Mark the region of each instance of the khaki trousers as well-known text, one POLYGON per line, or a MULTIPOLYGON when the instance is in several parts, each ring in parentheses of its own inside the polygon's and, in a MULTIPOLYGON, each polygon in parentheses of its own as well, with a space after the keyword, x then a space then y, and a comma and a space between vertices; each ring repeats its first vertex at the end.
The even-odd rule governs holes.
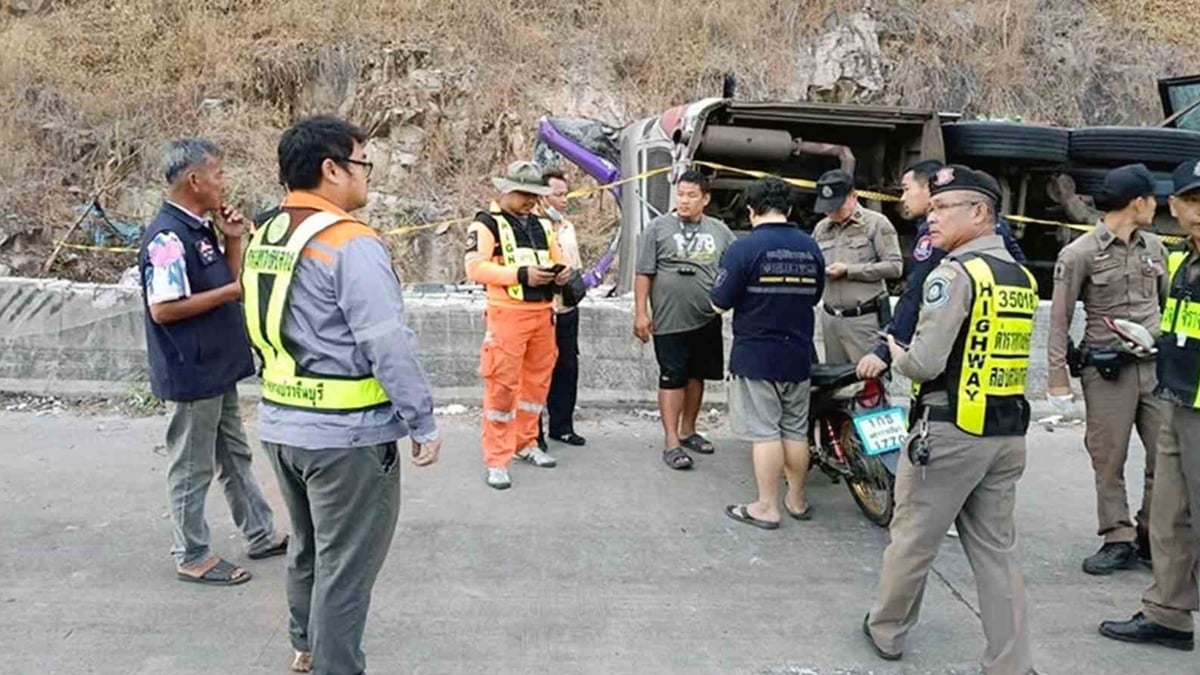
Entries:
POLYGON ((852 318, 832 316, 822 308, 817 308, 822 322, 822 337, 824 342, 825 356, 824 363, 832 365, 858 362, 863 356, 872 350, 878 339, 877 334, 880 329, 878 316, 874 313, 852 318))
POLYGON ((1188 632, 1193 630, 1193 612, 1200 611, 1197 556, 1200 548, 1200 490, 1200 410, 1170 405, 1168 426, 1162 436, 1155 471, 1155 489, 1150 518, 1150 539, 1152 551, 1154 580, 1143 596, 1143 611, 1151 622, 1171 629, 1188 632))
POLYGON ((895 488, 896 508, 890 531, 892 541, 885 551, 877 601, 869 616, 869 624, 874 641, 887 652, 903 653, 906 635, 917 622, 930 567, 951 524, 956 523, 962 545, 976 579, 979 605, 987 646, 981 663, 987 675, 1027 675, 1033 667, 1026 611, 1021 555, 1013 518, 1017 482, 1025 470, 1025 437, 974 437, 947 423, 930 423, 930 462, 924 467, 914 465, 902 450, 895 488))
POLYGON ((1122 367, 1118 380, 1105 381, 1094 367, 1087 367, 1081 375, 1086 407, 1086 424, 1085 444, 1091 458, 1097 491, 1098 533, 1106 543, 1134 542, 1138 531, 1148 531, 1156 452, 1160 434, 1169 413, 1169 404, 1152 394, 1157 383, 1154 361, 1143 361, 1122 367), (1132 431, 1135 425, 1145 448, 1144 485, 1142 504, 1136 516, 1137 528, 1130 516, 1125 481, 1125 466, 1132 431))

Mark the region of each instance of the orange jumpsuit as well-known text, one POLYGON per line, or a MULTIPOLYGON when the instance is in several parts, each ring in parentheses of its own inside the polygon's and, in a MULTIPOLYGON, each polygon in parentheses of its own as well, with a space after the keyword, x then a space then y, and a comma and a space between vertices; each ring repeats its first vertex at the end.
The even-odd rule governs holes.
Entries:
POLYGON ((563 262, 563 255, 552 233, 547 234, 536 216, 521 217, 505 213, 493 202, 487 214, 480 214, 468 229, 468 249, 465 260, 468 279, 487 286, 486 332, 482 346, 479 374, 485 379, 485 389, 482 431, 482 449, 487 467, 507 467, 518 450, 536 445, 539 417, 545 404, 557 355, 553 313, 553 284, 536 288, 521 285, 518 270, 521 265, 513 261, 506 262, 498 227, 510 226, 518 248, 535 250, 555 264, 563 262), (524 299, 513 298, 513 288, 519 288, 524 299))

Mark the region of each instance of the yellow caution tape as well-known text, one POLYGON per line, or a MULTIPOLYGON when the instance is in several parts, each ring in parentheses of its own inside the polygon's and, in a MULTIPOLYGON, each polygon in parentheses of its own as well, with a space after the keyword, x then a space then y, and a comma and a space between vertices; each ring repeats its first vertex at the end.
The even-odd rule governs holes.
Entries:
MULTIPOLYGON (((809 189, 816 189, 817 183, 813 180, 785 177, 761 171, 747 170, 720 164, 704 161, 695 161, 693 164, 720 170, 743 174, 758 178, 777 178, 796 186, 809 189)), ((897 202, 901 199, 895 195, 865 190, 856 190, 856 194, 867 199, 890 202, 897 202)))
POLYGON ((136 253, 139 249, 124 247, 105 247, 74 244, 58 241, 55 245, 70 249, 104 252, 127 253, 131 252, 136 253))
MULTIPOLYGON (((733 172, 760 178, 773 177, 800 187, 812 189, 816 188, 816 183, 812 180, 785 177, 760 171, 747 170, 720 164, 704 161, 697 161, 692 164, 704 166, 718 170, 733 172)), ((1005 220, 1023 223, 1060 227, 1082 232, 1090 232, 1096 227, 1092 225, 1039 219, 1017 215, 1004 215, 1005 220)), ((888 194, 861 190, 856 190, 857 194, 868 199, 893 202, 901 200, 897 197, 888 194)), ((1183 240, 1183 237, 1167 235, 1158 235, 1165 241, 1173 244, 1183 240)))
MULTIPOLYGON (((744 169, 707 161, 693 161, 693 165, 760 178, 777 178, 801 188, 815 189, 817 184, 812 180, 786 177, 761 171, 744 169)), ((588 196, 632 182, 671 171, 672 167, 667 166, 645 171, 633 176, 605 184, 580 188, 566 194, 569 200, 588 196)), ((419 231, 472 222, 474 216, 447 219, 425 224, 400 226, 383 232, 391 236, 405 236, 419 231)), ((1013 222, 1060 227, 1082 232, 1088 232, 1094 229, 1093 225, 1038 219, 1016 215, 1005 215, 1005 219, 1013 222)), ((101 252, 125 253, 138 252, 136 248, 94 246, 56 242, 64 248, 101 252)), ((867 199, 897 203, 901 199, 894 195, 872 191, 856 190, 857 194, 867 199)), ((1182 241, 1184 237, 1160 235, 1163 240, 1173 244, 1182 241)))
MULTIPOLYGON (((1066 228, 1077 231, 1086 233, 1095 229, 1095 225, 1062 222, 1062 221, 1043 220, 1019 215, 1004 215, 1004 219, 1010 221, 1022 223, 1035 224, 1066 228)), ((1173 244, 1183 241, 1184 237, 1171 235, 1165 235, 1159 234, 1158 236, 1164 241, 1168 243, 1173 244)))
POLYGON ((449 219, 425 224, 400 226, 385 232, 385 234, 395 236, 403 236, 414 232, 463 223, 467 223, 473 221, 474 217, 470 217, 449 219))
POLYGON ((668 166, 655 169, 648 170, 633 176, 606 184, 581 188, 568 193, 567 197, 571 199, 586 196, 603 191, 637 180, 657 175, 671 171, 672 167, 668 166))

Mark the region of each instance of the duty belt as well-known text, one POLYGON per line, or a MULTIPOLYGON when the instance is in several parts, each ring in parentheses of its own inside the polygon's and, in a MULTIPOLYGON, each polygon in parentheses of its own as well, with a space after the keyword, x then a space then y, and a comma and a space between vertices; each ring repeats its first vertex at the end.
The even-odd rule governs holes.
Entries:
POLYGON ((851 308, 844 309, 832 307, 828 305, 823 305, 826 312, 831 315, 841 318, 852 318, 875 313, 879 311, 879 298, 874 298, 866 302, 851 308))
POLYGON ((926 420, 933 422, 942 422, 955 423, 955 416, 953 412, 949 407, 940 405, 923 405, 921 408, 921 415, 927 413, 926 420))

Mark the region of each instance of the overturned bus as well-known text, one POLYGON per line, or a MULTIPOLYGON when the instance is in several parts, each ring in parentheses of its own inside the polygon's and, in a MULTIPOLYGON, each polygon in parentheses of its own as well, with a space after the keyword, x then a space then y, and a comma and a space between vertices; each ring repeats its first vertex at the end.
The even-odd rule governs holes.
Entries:
POLYGON ((740 190, 758 174, 778 175, 799 184, 793 211, 801 225, 810 229, 820 217, 811 210, 816 196, 810 185, 827 169, 841 168, 853 173, 866 206, 885 213, 897 227, 906 256, 911 253, 916 223, 905 220, 899 208, 900 178, 905 168, 919 159, 936 159, 986 170, 997 178, 1004 194, 1001 209, 1029 260, 1044 297, 1048 297, 1054 263, 1060 248, 1097 220, 1094 202, 1108 168, 1130 163, 1143 162, 1157 175, 1160 207, 1153 230, 1166 235, 1180 234, 1166 207, 1171 171, 1180 162, 1200 157, 1200 75, 1159 81, 1165 120, 1162 126, 1069 128, 1003 121, 963 121, 958 114, 894 107, 782 102, 749 102, 726 96, 682 105, 618 129, 588 119, 542 118, 538 132, 539 141, 603 184, 625 181, 613 188, 621 209, 621 225, 602 264, 618 260, 616 288, 620 294, 631 290, 637 237, 649 221, 673 208, 673 179, 691 167, 711 175, 713 190, 708 212, 738 230, 749 229, 740 190))

